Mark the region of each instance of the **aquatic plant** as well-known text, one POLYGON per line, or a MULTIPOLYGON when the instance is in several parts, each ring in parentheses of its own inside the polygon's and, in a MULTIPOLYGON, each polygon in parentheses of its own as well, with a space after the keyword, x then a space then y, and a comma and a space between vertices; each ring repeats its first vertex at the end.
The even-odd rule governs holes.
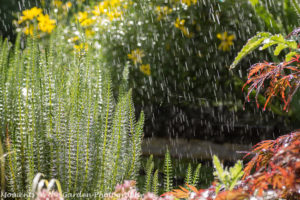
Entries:
POLYGON ((132 97, 132 91, 127 88, 126 83, 128 74, 123 74, 124 83, 121 87, 119 97, 115 100, 109 71, 102 67, 99 56, 91 43, 87 50, 83 49, 79 52, 66 52, 67 41, 52 32, 50 42, 41 44, 34 34, 26 39, 19 35, 14 47, 6 40, 0 40, 0 122, 1 138, 4 145, 5 153, 9 152, 5 158, 5 175, 7 179, 6 188, 7 192, 23 193, 28 192, 32 186, 32 181, 36 173, 41 172, 48 178, 55 178, 61 181, 63 191, 73 193, 82 191, 89 192, 108 192, 113 190, 115 185, 125 179, 135 179, 139 170, 141 149, 141 143, 143 131, 144 116, 142 112, 138 121, 136 121, 132 97))

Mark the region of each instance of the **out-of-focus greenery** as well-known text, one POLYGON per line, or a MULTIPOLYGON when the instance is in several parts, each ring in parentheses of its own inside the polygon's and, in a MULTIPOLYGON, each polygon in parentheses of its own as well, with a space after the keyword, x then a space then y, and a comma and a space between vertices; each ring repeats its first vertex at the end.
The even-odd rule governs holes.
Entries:
MULTIPOLYGON (((244 75, 240 69, 233 77, 228 68, 234 57, 247 39, 258 31, 268 31, 273 32, 279 29, 286 33, 293 29, 299 22, 295 20, 296 14, 290 0, 283 0, 272 2, 263 0, 257 1, 231 0, 219 1, 209 0, 197 1, 157 0, 153 1, 143 0, 116 0, 110 1, 106 0, 100 1, 93 0, 69 1, 45 1, 39 1, 38 6, 44 8, 44 15, 48 14, 51 20, 56 20, 56 26, 60 28, 62 37, 69 42, 69 51, 85 48, 90 44, 94 44, 101 53, 101 62, 112 71, 113 79, 116 84, 121 80, 120 75, 125 65, 129 65, 129 84, 133 89, 134 98, 140 106, 167 105, 171 102, 173 106, 182 106, 197 107, 201 106, 225 108, 229 110, 242 110, 243 104, 243 94, 240 93, 244 75)), ((17 23, 17 19, 15 23, 19 28, 18 30, 28 31, 32 22, 17 23)), ((266 53, 256 53, 251 55, 263 60, 273 55, 266 53)), ((251 64, 252 57, 248 58, 241 67, 251 64)), ((47 34, 43 33, 40 38, 47 38, 47 34)), ((273 107, 280 107, 275 101, 273 107)), ((39 23, 37 18, 35 23, 39 23)), ((285 114, 276 112, 281 115, 285 114)))

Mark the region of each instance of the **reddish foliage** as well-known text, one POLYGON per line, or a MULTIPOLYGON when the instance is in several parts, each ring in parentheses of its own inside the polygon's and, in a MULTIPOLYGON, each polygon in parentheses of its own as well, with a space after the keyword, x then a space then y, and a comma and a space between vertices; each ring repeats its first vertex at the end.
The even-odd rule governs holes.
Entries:
POLYGON ((254 193, 256 189, 260 196, 267 190, 273 190, 280 198, 289 199, 295 199, 300 198, 300 130, 287 135, 282 136, 275 140, 260 143, 254 147, 252 153, 255 153, 255 155, 252 159, 247 165, 245 169, 244 183, 247 189, 250 193, 254 193), (254 168, 255 172, 251 175, 251 172, 254 168))
POLYGON ((217 195, 215 192, 215 183, 210 188, 197 190, 195 187, 188 185, 188 189, 181 187, 163 195, 171 195, 177 198, 188 198, 191 200, 203 200, 201 199, 210 200, 214 199, 217 200, 239 200, 250 199, 251 196, 264 196, 269 192, 276 196, 271 199, 277 199, 300 200, 300 130, 287 135, 282 136, 275 140, 269 140, 263 141, 254 146, 252 152, 248 153, 246 156, 254 155, 250 162, 248 162, 244 170, 245 174, 242 181, 231 191, 221 190, 217 195), (194 195, 190 195, 192 191, 194 195))
POLYGON ((249 85, 247 98, 249 102, 251 92, 256 89, 256 95, 255 99, 258 107, 259 106, 258 99, 257 101, 258 95, 262 89, 266 87, 265 91, 266 101, 264 106, 264 110, 273 97, 279 95, 283 101, 285 105, 283 110, 288 110, 288 107, 291 101, 293 96, 299 87, 300 85, 300 54, 296 54, 289 62, 283 62, 279 64, 265 62, 263 63, 258 63, 252 66, 251 67, 248 76, 248 81, 243 85, 243 90, 245 86, 249 85))

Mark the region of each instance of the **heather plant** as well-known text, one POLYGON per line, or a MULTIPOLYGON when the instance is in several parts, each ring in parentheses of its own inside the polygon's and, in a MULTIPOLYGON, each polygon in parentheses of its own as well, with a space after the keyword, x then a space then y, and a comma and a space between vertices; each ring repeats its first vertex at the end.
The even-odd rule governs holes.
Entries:
MULTIPOLYGON (((60 180, 64 192, 74 193, 82 191, 89 192, 109 192, 113 190, 115 185, 125 179, 136 179, 139 167, 139 157, 141 153, 141 142, 143 134, 144 117, 142 112, 137 122, 132 98, 132 91, 127 88, 126 84, 120 86, 120 94, 116 100, 109 71, 102 64, 99 59, 100 57, 92 43, 87 48, 68 52, 68 42, 55 31, 51 33, 49 40, 42 41, 37 37, 38 29, 32 36, 24 38, 20 33, 14 47, 6 40, 0 40, 0 69, 1 73, 0 80, 0 122, 1 138, 4 145, 4 152, 8 153, 5 158, 6 191, 17 193, 27 193, 32 187, 32 181, 38 172, 45 174, 46 178, 54 178, 60 180)), ((3 179, 3 162, 1 162, 1 176, 3 179)), ((128 80, 124 72, 123 77, 124 83, 128 80)))

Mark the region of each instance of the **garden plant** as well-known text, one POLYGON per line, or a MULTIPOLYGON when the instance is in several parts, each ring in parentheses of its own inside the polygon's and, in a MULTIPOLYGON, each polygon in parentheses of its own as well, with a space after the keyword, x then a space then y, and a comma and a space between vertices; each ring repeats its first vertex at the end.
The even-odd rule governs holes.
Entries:
POLYGON ((184 97, 184 104, 196 101, 193 95, 201 97, 206 93, 208 100, 201 99, 198 106, 209 106, 238 111, 254 98, 258 110, 261 105, 263 111, 269 110, 279 116, 299 117, 299 97, 297 93, 300 86, 300 30, 299 26, 300 6, 299 0, 281 0, 267 10, 270 2, 262 0, 237 1, 181 0, 156 1, 136 0, 105 0, 49 1, 41 0, 36 5, 15 14, 16 38, 14 44, 5 37, 0 40, 0 199, 4 198, 1 194, 11 194, 10 199, 60 200, 65 199, 147 200, 175 200, 179 199, 200 200, 251 200, 280 199, 295 200, 300 199, 300 132, 297 130, 273 140, 264 140, 255 145, 245 156, 245 165, 240 159, 231 167, 226 167, 216 155, 212 155, 213 172, 214 180, 209 187, 199 189, 201 164, 194 167, 189 162, 185 175, 183 186, 174 185, 175 174, 170 152, 167 147, 162 170, 155 165, 153 154, 148 158, 144 166, 141 161, 144 122, 151 118, 151 113, 145 116, 143 111, 138 111, 145 106, 161 105, 165 102, 177 102, 179 97, 184 97), (256 62, 260 59, 271 60, 257 63, 251 66, 244 84, 242 75, 234 76, 234 69, 241 63, 245 66, 247 54, 256 62), (245 103, 236 100, 235 89, 247 90, 245 103), (250 35, 255 35, 242 47, 242 38, 250 35), (253 15, 253 19, 239 25, 238 21, 253 15), (230 66, 236 47, 242 48, 230 66), (239 13, 237 8, 245 8, 249 12, 239 13), (255 49, 266 50, 263 54, 256 53, 255 49), (144 180, 141 184, 139 177, 143 172, 144 180), (276 18, 277 10, 283 10, 276 18), (255 34, 255 30, 263 31, 255 34), (136 112, 134 100, 138 108, 136 112))

